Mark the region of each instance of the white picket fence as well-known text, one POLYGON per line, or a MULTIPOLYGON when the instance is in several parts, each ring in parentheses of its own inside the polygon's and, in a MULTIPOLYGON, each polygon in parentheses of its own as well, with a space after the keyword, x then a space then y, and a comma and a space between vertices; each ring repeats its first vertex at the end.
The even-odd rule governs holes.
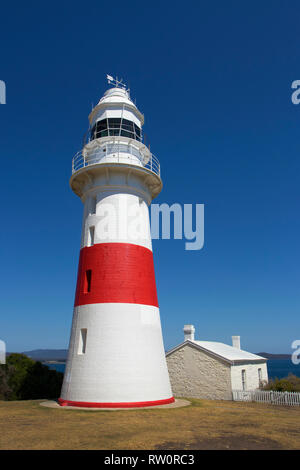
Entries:
POLYGON ((300 393, 296 392, 289 392, 269 391, 257 390, 251 391, 247 391, 235 390, 231 393, 233 393, 233 401, 242 401, 255 402, 268 403, 277 405, 294 406, 300 406, 300 393))

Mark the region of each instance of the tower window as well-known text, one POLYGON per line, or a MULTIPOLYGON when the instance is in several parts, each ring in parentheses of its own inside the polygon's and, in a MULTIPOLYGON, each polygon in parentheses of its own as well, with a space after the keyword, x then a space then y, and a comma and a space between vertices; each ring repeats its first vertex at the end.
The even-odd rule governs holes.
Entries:
POLYGON ((136 140, 140 140, 141 134, 140 128, 134 123, 134 127, 136 136, 136 140))
POLYGON ((88 242, 88 246, 93 246, 94 244, 94 238, 95 230, 95 226, 91 226, 89 227, 88 242))
POLYGON ((120 127, 121 122, 121 118, 110 118, 108 119, 109 127, 110 129, 114 128, 119 129, 120 127))
POLYGON ((129 120, 122 118, 108 118, 96 122, 94 126, 91 131, 90 139, 92 140, 108 136, 124 136, 133 139, 141 141, 141 129, 133 122, 129 120))
POLYGON ((260 367, 258 370, 258 373, 259 385, 262 381, 262 370, 260 367))
POLYGON ((90 199, 90 203, 89 210, 90 208, 89 212, 91 214, 89 215, 97 213, 96 212, 96 197, 91 197, 90 199))
POLYGON ((84 285, 84 293, 89 293, 91 290, 91 284, 92 274, 92 270, 86 270, 85 274, 84 285))
POLYGON ((78 350, 78 354, 85 354, 86 350, 87 331, 87 330, 88 329, 84 328, 80 330, 79 341, 78 350))

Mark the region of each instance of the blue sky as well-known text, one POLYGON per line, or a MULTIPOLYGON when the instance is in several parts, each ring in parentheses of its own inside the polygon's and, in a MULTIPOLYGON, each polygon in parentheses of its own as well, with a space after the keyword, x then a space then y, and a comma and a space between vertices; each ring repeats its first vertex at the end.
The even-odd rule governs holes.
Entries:
POLYGON ((0 77, 7 85, 7 105, 0 105, 2 218, 1 309, 0 339, 6 340, 8 351, 67 347, 70 333, 80 239, 82 211, 81 202, 69 188, 72 155, 81 148, 82 137, 88 126, 87 115, 106 89, 105 73, 123 77, 145 118, 144 130, 150 138, 151 149, 161 162, 164 188, 156 203, 205 203, 205 245, 201 251, 186 251, 182 240, 155 240, 153 244, 157 284, 165 344, 167 349, 182 341, 184 323, 194 323, 199 339, 230 342, 232 334, 241 334, 242 347, 251 351, 290 352, 291 341, 300 337, 299 295, 300 265, 299 248, 300 230, 299 217, 300 107, 291 103, 291 82, 300 78, 299 2, 266 1, 162 2, 78 2, 74 1, 35 2, 7 2, 1 6, 0 29, 1 58, 0 77))

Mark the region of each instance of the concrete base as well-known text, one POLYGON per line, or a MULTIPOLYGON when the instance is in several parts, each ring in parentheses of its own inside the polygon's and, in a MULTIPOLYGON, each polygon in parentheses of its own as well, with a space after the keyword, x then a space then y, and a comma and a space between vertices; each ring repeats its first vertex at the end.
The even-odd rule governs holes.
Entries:
POLYGON ((191 404, 188 400, 180 399, 175 399, 175 402, 168 404, 164 405, 150 406, 145 407, 127 408, 97 408, 83 407, 65 406, 61 406, 55 401, 50 401, 41 402, 40 405, 45 407, 63 410, 75 410, 79 411, 83 410, 88 411, 112 411, 123 410, 121 411, 148 409, 163 409, 176 408, 188 406, 191 404))

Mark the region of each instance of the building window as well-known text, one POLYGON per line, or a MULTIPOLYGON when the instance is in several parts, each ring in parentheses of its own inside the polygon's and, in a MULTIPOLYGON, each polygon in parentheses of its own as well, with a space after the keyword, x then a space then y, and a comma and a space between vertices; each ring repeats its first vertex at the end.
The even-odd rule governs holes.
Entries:
POLYGON ((91 288, 92 270, 86 270, 85 274, 84 285, 84 293, 90 293, 91 289, 91 288))
POLYGON ((242 390, 245 391, 246 389, 246 371, 244 368, 241 373, 242 375, 242 390))
POLYGON ((260 367, 258 370, 258 374, 259 386, 261 384, 262 380, 262 370, 260 367))
POLYGON ((85 354, 86 350, 87 331, 87 330, 88 329, 84 328, 80 330, 79 341, 78 350, 78 354, 85 354))
POLYGON ((89 227, 88 240, 88 245, 89 247, 94 245, 94 238, 95 230, 95 226, 91 226, 89 227))

